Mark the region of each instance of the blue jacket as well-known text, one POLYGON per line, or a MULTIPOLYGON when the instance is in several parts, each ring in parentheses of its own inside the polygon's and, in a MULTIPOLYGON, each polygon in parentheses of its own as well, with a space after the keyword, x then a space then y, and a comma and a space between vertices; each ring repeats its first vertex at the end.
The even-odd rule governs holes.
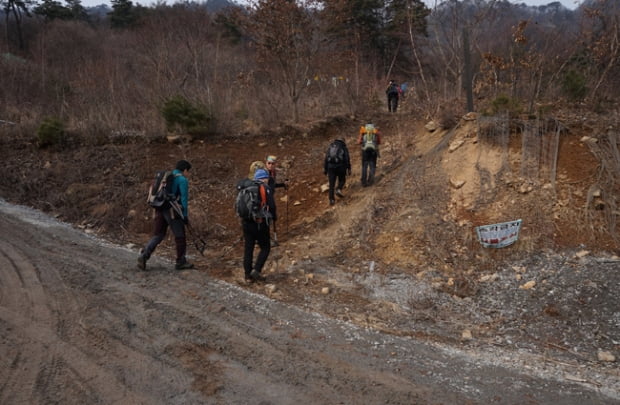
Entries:
POLYGON ((174 178, 172 189, 172 193, 174 194, 181 205, 184 218, 188 218, 188 210, 189 188, 188 181, 186 177, 182 175, 181 171, 177 169, 173 170, 174 178))

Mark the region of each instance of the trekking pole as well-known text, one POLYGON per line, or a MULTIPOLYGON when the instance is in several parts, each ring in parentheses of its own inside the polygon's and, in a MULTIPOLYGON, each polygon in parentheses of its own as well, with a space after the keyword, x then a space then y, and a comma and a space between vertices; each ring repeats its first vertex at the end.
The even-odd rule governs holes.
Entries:
POLYGON ((276 227, 277 221, 273 221, 274 235, 274 246, 278 246, 279 245, 277 237, 277 225, 276 227))
MULTIPOLYGON (((289 208, 289 203, 288 184, 286 188, 285 187, 286 193, 286 237, 288 238, 289 235, 288 234, 289 230, 288 229, 289 220, 288 215, 289 217, 289 213, 288 206, 289 208)), ((286 182, 288 182, 288 179, 286 179, 286 182)))
POLYGON ((240 236, 231 244, 230 245, 223 248, 221 254, 216 258, 219 260, 220 260, 230 252, 237 244, 243 240, 243 236, 240 236))
POLYGON ((188 223, 187 222, 186 226, 193 241, 194 246, 201 255, 202 256, 204 256, 204 252, 206 248, 206 243, 201 237, 197 236, 193 230, 192 226, 188 223))

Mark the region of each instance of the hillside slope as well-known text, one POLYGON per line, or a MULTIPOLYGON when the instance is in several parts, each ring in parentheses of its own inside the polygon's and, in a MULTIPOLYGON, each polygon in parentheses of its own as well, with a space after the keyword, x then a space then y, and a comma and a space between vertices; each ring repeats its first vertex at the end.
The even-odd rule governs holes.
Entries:
MULTIPOLYGON (((360 161, 355 142, 362 120, 340 117, 302 127, 286 127, 268 133, 172 144, 160 139, 114 138, 102 143, 78 141, 61 151, 39 150, 29 140, 2 143, 2 158, 8 171, 0 181, 0 195, 7 200, 33 206, 136 251, 150 237, 150 211, 143 202, 152 172, 184 158, 192 161, 190 217, 194 228, 209 244, 204 258, 189 248, 199 272, 294 305, 388 333, 471 348, 501 349, 515 354, 522 350, 613 376, 614 365, 600 360, 598 352, 618 353, 620 329, 617 288, 620 284, 617 212, 618 184, 617 138, 604 130, 609 126, 598 118, 535 123, 465 116, 454 129, 441 129, 402 115, 376 114, 374 121, 384 134, 376 184, 367 188, 360 187, 360 161), (263 159, 268 153, 277 155, 281 166, 280 179, 290 179, 290 189, 277 191, 279 217, 277 233, 281 245, 273 249, 267 265, 267 284, 245 285, 242 279, 240 227, 232 209, 236 181, 246 175, 251 161, 263 159), (334 137, 344 137, 352 154, 353 175, 348 178, 344 197, 331 207, 321 187, 327 182, 321 171, 326 146, 334 137), (477 241, 475 226, 522 219, 519 241, 501 250, 482 247, 477 241)), ((173 245, 169 239, 155 253, 170 258, 173 245)))

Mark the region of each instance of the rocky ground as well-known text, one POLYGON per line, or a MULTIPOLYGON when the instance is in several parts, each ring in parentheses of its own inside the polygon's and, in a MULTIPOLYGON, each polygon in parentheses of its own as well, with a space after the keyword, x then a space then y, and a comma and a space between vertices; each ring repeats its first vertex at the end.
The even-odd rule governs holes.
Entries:
MULTIPOLYGON (((8 201, 35 207, 126 249, 115 253, 125 266, 93 247, 80 252, 76 263, 87 263, 77 276, 65 266, 54 265, 56 277, 72 292, 84 284, 92 293, 72 299, 93 304, 92 296, 126 302, 125 306, 94 310, 77 328, 69 317, 57 321, 77 334, 101 328, 103 336, 118 336, 125 346, 140 347, 120 325, 148 334, 149 328, 184 328, 171 319, 181 311, 191 313, 182 319, 193 324, 191 332, 166 332, 176 344, 159 347, 169 356, 183 360, 196 385, 206 378, 195 364, 210 356, 211 344, 229 332, 211 336, 205 330, 205 317, 187 309, 187 300, 226 323, 227 319, 259 340, 282 330, 313 359, 320 354, 310 342, 326 340, 327 333, 305 336, 318 325, 291 327, 309 316, 347 326, 364 335, 362 347, 373 347, 371 333, 391 341, 377 357, 384 364, 399 363, 388 375, 422 383, 390 398, 398 383, 380 380, 380 370, 363 380, 352 379, 350 367, 339 368, 334 359, 307 372, 314 378, 328 369, 340 370, 318 387, 332 386, 331 395, 363 387, 389 403, 520 403, 555 403, 562 388, 569 393, 562 403, 620 403, 618 352, 620 341, 620 266, 616 224, 618 188, 617 138, 601 118, 574 119, 569 115, 560 119, 556 148, 542 145, 536 173, 524 170, 525 148, 523 124, 517 121, 509 131, 497 130, 497 123, 470 116, 453 128, 445 129, 383 114, 374 118, 384 137, 376 185, 366 189, 359 185, 360 165, 355 140, 360 120, 337 118, 303 128, 291 127, 260 135, 219 138, 173 144, 157 139, 148 140, 128 135, 95 142, 80 139, 62 150, 39 150, 27 139, 2 143, 2 158, 7 169, 0 185, 0 195, 8 201), (143 200, 151 173, 184 157, 192 162, 190 217, 196 234, 208 242, 204 258, 192 251, 197 270, 176 275, 165 261, 158 261, 145 273, 135 273, 134 256, 150 235, 150 213, 143 200), (250 163, 269 154, 278 155, 281 169, 279 176, 291 180, 289 190, 277 189, 279 246, 273 249, 266 271, 268 283, 247 285, 242 281, 240 229, 232 210, 236 180, 246 175, 250 163), (322 158, 329 140, 342 135, 352 151, 353 171, 343 197, 331 208, 323 191, 322 158), (465 376, 442 377, 444 372, 414 369, 395 348, 416 343, 482 368, 469 386, 465 376), (474 227, 517 219, 524 221, 518 242, 500 250, 483 247, 478 243, 474 227), (496 395, 481 389, 495 373, 487 367, 528 375, 554 386, 547 391, 530 381, 519 390, 502 388, 502 377, 487 387, 496 395), (269 310, 222 302, 220 295, 263 302, 269 310), (208 335, 209 351, 200 345, 183 348, 186 335, 208 335), (450 381, 454 387, 444 397, 436 396, 440 381, 450 381), (153 309, 166 320, 164 325, 147 322, 153 309), (256 318, 278 312, 266 325, 255 326, 256 318), (556 167, 544 162, 552 150, 557 150, 556 167), (207 300, 211 283, 225 289, 207 300), (117 315, 139 305, 138 317, 117 315), (385 391, 367 388, 383 381, 385 391), (222 315, 234 306, 234 316, 222 315)), ((226 382, 218 381, 184 393, 199 396, 189 402, 217 403, 217 395, 231 395, 226 382)), ((3 321, 20 333, 29 317, 16 317, 7 301, 7 281, 2 295, 3 321)), ((289 403, 318 394, 314 390, 300 391, 287 399, 264 392, 258 396, 267 403, 289 403)), ((9 331, 3 337, 4 347, 27 347, 27 341, 19 339, 9 331)), ((14 263, 11 252, 29 239, 4 243, 5 263, 14 263)), ((173 242, 168 239, 156 253, 163 258, 170 258, 173 242)), ((322 398, 319 403, 361 403, 355 400, 322 398)), ((5 399, 20 386, 14 381, 0 395, 5 399)), ((252 364, 236 359, 250 369, 267 360, 254 359, 252 364)), ((41 272, 30 252, 24 261, 41 272)), ((292 367, 303 368, 308 359, 297 358, 292 367)), ((300 375, 284 374, 281 378, 298 382, 300 375)), ((374 370, 379 366, 370 361, 361 369, 374 370)), ((68 340, 64 348, 68 350, 78 341, 68 340)), ((50 280, 40 291, 54 288, 50 280)), ((107 370, 118 381, 120 372, 107 370)), ((234 357, 254 358, 251 352, 234 357)), ((98 355, 105 358, 106 348, 102 347, 98 355)), ((270 371, 260 378, 274 378, 270 371)), ((21 364, 14 355, 11 364, 21 364)))

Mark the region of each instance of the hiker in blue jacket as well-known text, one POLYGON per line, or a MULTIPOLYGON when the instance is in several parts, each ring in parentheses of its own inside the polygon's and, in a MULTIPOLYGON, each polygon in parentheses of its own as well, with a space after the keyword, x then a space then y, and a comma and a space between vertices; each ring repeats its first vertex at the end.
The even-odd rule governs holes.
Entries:
POLYGON ((179 160, 172 173, 174 177, 172 188, 172 193, 176 199, 171 202, 171 207, 161 209, 157 208, 154 211, 154 225, 153 236, 141 252, 138 258, 138 268, 142 270, 146 270, 146 263, 156 248, 164 239, 166 235, 168 227, 170 227, 175 237, 176 252, 176 260, 175 269, 180 270, 194 268, 193 264, 187 261, 186 256, 186 245, 187 247, 185 227, 189 224, 188 213, 189 186, 187 177, 192 166, 187 160, 179 160))

